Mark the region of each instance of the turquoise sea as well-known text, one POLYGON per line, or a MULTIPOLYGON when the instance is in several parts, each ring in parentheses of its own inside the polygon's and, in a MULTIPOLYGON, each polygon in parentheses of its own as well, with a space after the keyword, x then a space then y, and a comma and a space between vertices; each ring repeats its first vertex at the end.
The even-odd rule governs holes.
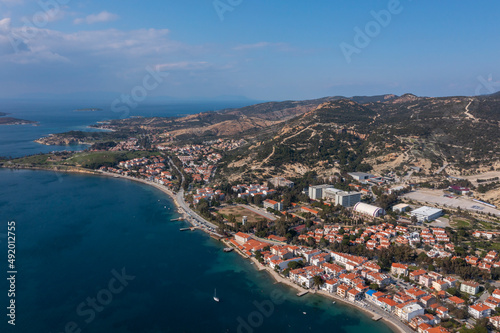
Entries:
POLYGON ((198 231, 179 232, 184 222, 169 222, 177 215, 171 202, 162 192, 143 184, 120 179, 39 171, 15 171, 0 169, 0 266, 4 277, 0 283, 0 332, 32 333, 37 332, 103 332, 130 333, 192 332, 391 332, 385 325, 373 321, 354 309, 336 304, 317 296, 295 297, 295 291, 274 282, 265 272, 257 272, 252 264, 233 253, 222 253, 223 245, 198 231), (16 327, 7 324, 8 289, 7 274, 7 240, 5 236, 8 221, 16 221, 16 327), (215 287, 221 302, 216 304, 213 299, 215 287))

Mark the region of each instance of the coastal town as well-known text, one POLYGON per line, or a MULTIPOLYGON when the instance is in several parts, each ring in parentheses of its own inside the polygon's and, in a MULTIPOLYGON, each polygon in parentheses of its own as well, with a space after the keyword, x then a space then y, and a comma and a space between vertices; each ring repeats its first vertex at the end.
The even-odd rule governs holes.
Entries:
POLYGON ((183 216, 197 228, 204 230, 246 258, 252 259, 257 268, 269 271, 277 280, 296 288, 301 296, 310 293, 320 294, 359 308, 371 315, 374 320, 384 319, 404 332, 443 333, 466 329, 470 330, 487 325, 492 329, 500 329, 500 256, 494 243, 500 234, 498 226, 500 213, 494 205, 473 198, 470 188, 453 184, 442 190, 444 198, 464 199, 471 202, 471 209, 441 205, 431 200, 424 202, 417 201, 410 195, 420 189, 419 184, 401 182, 394 174, 376 175, 359 172, 347 173, 345 178, 335 176, 329 184, 317 184, 298 189, 294 181, 278 176, 252 184, 222 184, 215 181, 215 171, 225 152, 245 143, 219 140, 205 145, 175 146, 161 147, 159 155, 121 161, 114 167, 100 167, 101 172, 142 179, 165 187, 170 194, 185 203, 179 209, 183 216))
POLYGON ((0 0, 1 89, 0 123, 0 247, 4 247, 3 318, 0 333, 64 332, 151 333, 169 332, 248 333, 500 333, 500 90, 499 1, 254 1, 232 0, 180 1, 128 1, 0 0))

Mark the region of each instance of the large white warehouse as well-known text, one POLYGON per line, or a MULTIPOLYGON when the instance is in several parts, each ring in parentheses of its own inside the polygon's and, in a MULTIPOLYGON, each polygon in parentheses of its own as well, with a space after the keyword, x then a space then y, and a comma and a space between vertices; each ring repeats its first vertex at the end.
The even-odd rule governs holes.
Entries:
POLYGON ((385 213, 384 209, 381 208, 376 206, 360 202, 359 202, 354 206, 353 210, 357 212, 366 215, 374 217, 378 217, 384 215, 385 213))
POLYGON ((441 216, 443 213, 442 209, 435 208, 424 206, 419 208, 412 211, 411 211, 410 215, 416 217, 418 222, 432 221, 441 216))

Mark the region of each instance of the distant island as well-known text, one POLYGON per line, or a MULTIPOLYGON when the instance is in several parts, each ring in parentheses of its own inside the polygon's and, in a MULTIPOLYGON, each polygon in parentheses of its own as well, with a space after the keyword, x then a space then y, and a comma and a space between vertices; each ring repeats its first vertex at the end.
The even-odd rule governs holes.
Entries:
POLYGON ((5 116, 8 114, 6 113, 0 112, 0 118, 1 116, 5 116))
POLYGON ((76 112, 91 112, 102 111, 102 109, 98 108, 82 108, 84 109, 79 109, 73 110, 76 112))

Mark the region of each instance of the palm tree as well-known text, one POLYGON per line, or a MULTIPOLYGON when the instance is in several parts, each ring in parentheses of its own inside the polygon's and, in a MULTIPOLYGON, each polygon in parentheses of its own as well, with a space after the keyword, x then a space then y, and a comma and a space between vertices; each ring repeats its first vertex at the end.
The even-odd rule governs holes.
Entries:
POLYGON ((317 275, 318 276, 314 276, 313 279, 314 285, 318 286, 318 288, 324 284, 325 282, 322 277, 317 275))

